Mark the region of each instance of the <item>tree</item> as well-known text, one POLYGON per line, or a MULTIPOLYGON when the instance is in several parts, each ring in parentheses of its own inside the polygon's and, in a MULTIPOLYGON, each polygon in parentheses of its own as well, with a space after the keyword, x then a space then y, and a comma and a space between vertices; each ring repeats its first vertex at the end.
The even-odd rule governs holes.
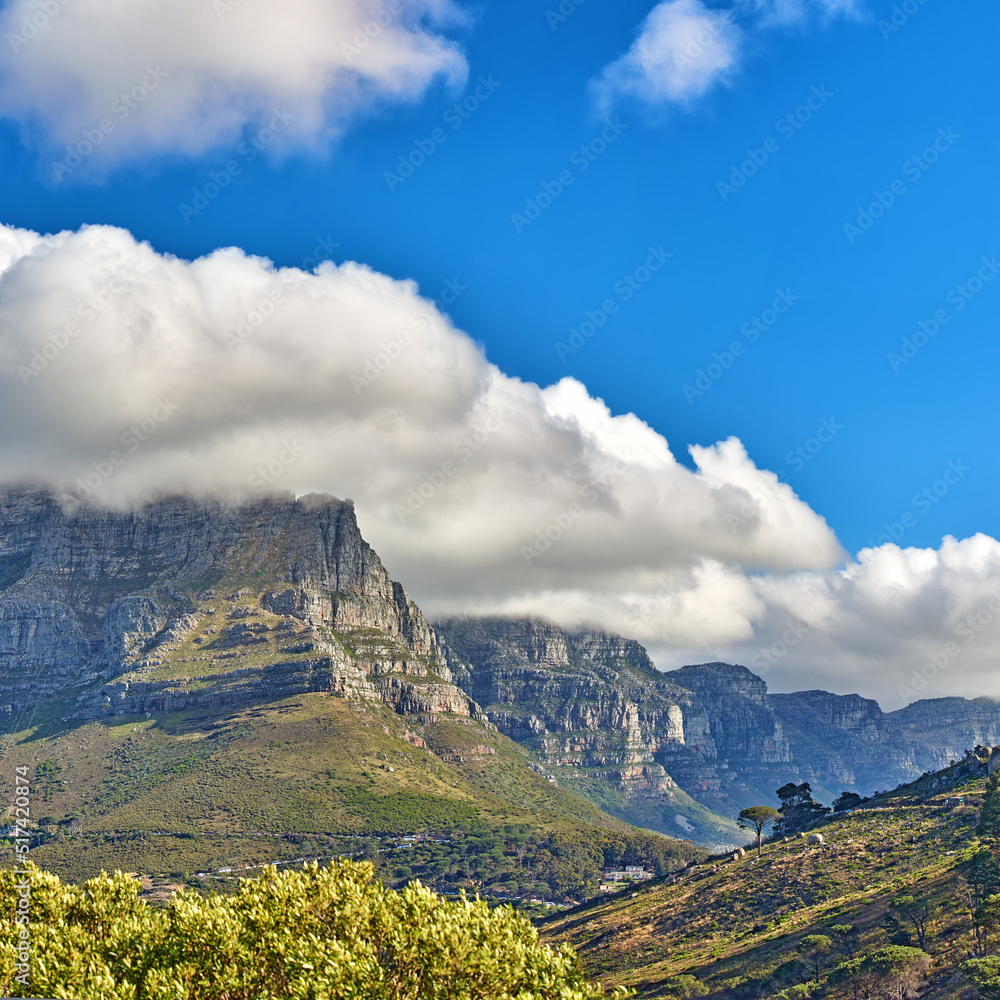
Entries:
MULTIPOLYGON (((91 879, 82 886, 70 885, 28 863, 32 913, 40 932, 31 936, 30 990, 44 996, 99 1000, 108 997, 141 997, 145 1000, 227 1000, 271 996, 299 1000, 318 997, 363 997, 367 1000, 436 1000, 443 997, 484 1000, 544 997, 554 1000, 600 1000, 606 993, 585 981, 571 947, 543 947, 529 920, 509 909, 466 898, 444 900, 415 881, 398 893, 373 880, 370 863, 339 862, 320 870, 315 862, 296 872, 264 868, 259 879, 242 879, 235 895, 202 897, 190 888, 176 893, 165 907, 152 906, 139 898, 140 883, 120 872, 91 879)), ((23 991, 15 982, 15 950, 0 948, 0 992, 8 996, 23 991)), ((16 886, 25 876, 0 868, 0 898, 17 898, 16 886)), ((0 937, 9 942, 16 934, 12 911, 0 915, 0 937)))
POLYGON ((769 806, 756 806, 742 809, 737 820, 741 829, 749 830, 753 829, 756 833, 758 859, 761 855, 762 833, 765 826, 772 825, 778 822, 781 817, 779 811, 769 806))
POLYGON ((857 808, 861 806, 863 802, 862 798, 858 793, 846 791, 842 791, 841 795, 832 803, 833 812, 837 813, 849 811, 857 808))
POLYGON ((982 809, 976 831, 979 836, 995 836, 1000 835, 1000 772, 996 772, 988 778, 982 809))
POLYGON ((973 916, 974 932, 978 952, 984 957, 987 953, 987 944, 990 933, 995 933, 1000 926, 1000 895, 991 895, 977 908, 973 916))
POLYGON ((975 985, 982 1000, 1000 1000, 1000 957, 996 956, 972 959, 962 964, 961 970, 966 977, 975 985))
POLYGON ((852 924, 836 924, 829 929, 835 936, 834 947, 848 959, 853 959, 858 946, 860 935, 856 926, 852 924))
POLYGON ((937 907, 925 898, 915 897, 911 895, 903 895, 892 900, 890 904, 892 915, 901 923, 910 927, 916 935, 920 948, 925 951, 928 928, 937 913, 937 907))
POLYGON ((784 830, 790 832, 800 828, 830 812, 830 809, 813 800, 809 783, 805 782, 798 785, 790 782, 777 790, 776 794, 783 804, 779 811, 782 817, 781 824, 784 830))
POLYGON ((668 992, 667 995, 674 1000, 689 1000, 693 998, 703 996, 709 993, 709 989, 693 975, 687 974, 681 974, 665 981, 664 986, 668 992))
POLYGON ((966 898, 973 921, 974 944, 973 951, 975 955, 986 956, 986 935, 997 921, 992 914, 987 914, 983 907, 986 900, 1000 888, 1000 867, 989 848, 981 847, 964 866, 962 872, 966 888, 966 898))
POLYGON ((854 1000, 873 1000, 886 996, 891 1000, 904 1000, 913 994, 929 963, 929 957, 920 949, 895 945, 889 945, 863 956, 840 963, 829 976, 832 985, 847 985, 854 1000))
POLYGON ((829 936, 818 934, 805 936, 799 943, 796 950, 813 964, 814 980, 819 980, 821 967, 824 958, 832 950, 832 942, 829 936))

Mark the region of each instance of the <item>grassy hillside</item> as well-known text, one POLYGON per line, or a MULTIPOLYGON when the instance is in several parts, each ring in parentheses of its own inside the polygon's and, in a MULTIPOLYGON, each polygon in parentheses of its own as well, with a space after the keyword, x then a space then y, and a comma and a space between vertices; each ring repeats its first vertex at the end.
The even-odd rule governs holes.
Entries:
POLYGON ((3 774, 25 765, 32 776, 32 815, 39 823, 40 841, 31 849, 31 860, 71 881, 91 877, 102 869, 134 871, 169 885, 190 881, 217 886, 237 875, 216 870, 345 854, 375 859, 383 877, 393 885, 416 876, 443 890, 466 888, 547 899, 581 896, 595 888, 605 849, 626 851, 665 872, 705 854, 685 843, 637 831, 533 772, 525 750, 470 718, 456 715, 400 716, 380 704, 315 693, 229 710, 205 708, 88 722, 59 733, 50 725, 6 736, 0 744, 3 774), (404 844, 403 835, 436 834, 434 839, 404 844), (576 842, 590 845, 581 857, 576 842), (600 854, 596 869, 590 855, 600 854))
POLYGON ((869 801, 864 810, 833 819, 814 829, 826 838, 825 846, 808 846, 802 837, 766 845, 760 861, 752 851, 740 860, 712 859, 678 875, 567 911, 543 923, 543 939, 570 942, 579 950, 586 973, 607 983, 635 986, 643 997, 850 997, 852 991, 831 981, 829 972, 853 950, 858 955, 889 944, 920 945, 916 931, 892 901, 909 894, 928 914, 924 946, 931 958, 924 1000, 957 1000, 978 995, 958 970, 972 946, 972 920, 963 873, 981 843, 974 833, 983 781, 949 784, 952 769, 869 801), (830 937, 831 952, 818 958, 818 969, 799 949, 810 934, 830 937), (964 794, 965 805, 945 807, 946 797, 964 794), (833 929, 848 925, 855 927, 854 935, 833 929))

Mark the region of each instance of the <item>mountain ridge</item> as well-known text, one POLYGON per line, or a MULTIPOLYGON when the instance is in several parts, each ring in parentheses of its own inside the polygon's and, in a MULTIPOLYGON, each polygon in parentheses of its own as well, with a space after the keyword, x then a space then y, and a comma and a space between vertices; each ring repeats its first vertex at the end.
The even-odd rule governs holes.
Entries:
POLYGON ((242 503, 166 496, 133 510, 115 511, 64 501, 45 489, 0 489, 0 700, 7 731, 66 732, 74 727, 176 713, 238 713, 269 702, 305 696, 345 698, 361 712, 388 712, 386 725, 409 745, 465 761, 468 746, 486 746, 501 736, 512 761, 518 754, 546 786, 564 789, 621 821, 712 846, 732 844, 739 836, 732 819, 741 807, 773 800, 776 787, 808 779, 826 802, 845 789, 868 793, 914 777, 977 743, 1000 743, 1000 702, 940 699, 886 714, 870 698, 817 691, 770 695, 765 681, 744 666, 714 662, 660 672, 637 641, 595 629, 568 630, 539 618, 465 617, 430 623, 362 537, 352 502, 321 494, 253 498, 242 503), (473 728, 472 742, 454 735, 452 747, 431 736, 446 720, 473 728))

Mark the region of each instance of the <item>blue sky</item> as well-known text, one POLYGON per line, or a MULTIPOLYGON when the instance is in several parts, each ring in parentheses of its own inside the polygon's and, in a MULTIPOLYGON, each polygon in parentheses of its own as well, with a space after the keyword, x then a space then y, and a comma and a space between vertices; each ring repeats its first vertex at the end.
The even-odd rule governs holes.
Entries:
POLYGON ((178 208, 233 156, 227 148, 193 159, 160 158, 113 171, 103 180, 51 182, 51 159, 26 153, 12 124, 2 131, 0 216, 7 223, 47 232, 92 223, 120 224, 158 249, 191 258, 231 243, 286 265, 313 255, 318 238, 333 238, 335 260, 358 259, 394 277, 413 277, 434 298, 449 278, 464 286, 449 312, 503 371, 545 385, 572 374, 617 412, 633 411, 665 435, 680 458, 686 445, 739 436, 758 465, 780 471, 853 551, 878 538, 955 459, 973 470, 908 532, 906 543, 936 546, 944 534, 998 533, 996 380, 1000 281, 955 313, 946 296, 1000 249, 995 168, 1000 152, 995 96, 989 84, 1000 12, 985 0, 955 8, 930 0, 886 39, 878 21, 891 18, 892 4, 871 3, 863 19, 802 23, 760 32, 736 77, 685 107, 650 110, 625 101, 613 113, 626 128, 581 174, 569 158, 604 129, 587 83, 629 45, 650 4, 588 1, 552 29, 542 4, 489 4, 459 35, 468 54, 470 95, 482 76, 499 84, 472 115, 443 120, 460 95, 437 84, 418 103, 385 110, 315 156, 236 158, 243 172, 204 212, 185 223, 178 208), (648 246, 662 246, 673 256, 585 346, 562 361, 555 346, 648 257, 648 246), (799 301, 699 398, 683 392, 728 344, 787 287, 799 301), (896 372, 886 357, 941 306, 953 313, 950 324, 896 372), (897 178, 907 191, 871 229, 850 243, 843 227, 897 178), (519 235, 510 217, 567 168, 574 184, 519 235), (385 175, 440 127, 448 140, 392 192, 385 175), (723 198, 716 186, 769 139, 779 147, 744 185, 723 198), (962 137, 914 182, 902 167, 930 146, 942 128, 962 137), (815 86, 833 94, 789 137, 774 126, 805 103, 815 86), (785 458, 815 435, 825 417, 839 426, 835 437, 809 461, 785 458))
MULTIPOLYGON (((691 99, 653 101, 618 92, 602 106, 594 82, 637 38, 652 2, 563 1, 564 21, 546 15, 559 5, 509 0, 439 24, 437 29, 468 62, 466 85, 437 77, 402 101, 382 100, 306 151, 283 130, 251 162, 243 143, 272 119, 270 104, 240 134, 195 150, 165 146, 53 177, 65 136, 28 112, 9 113, 0 130, 0 222, 44 234, 99 223, 123 227, 158 251, 190 260, 230 244, 284 266, 310 266, 319 245, 336 261, 359 261, 394 279, 411 278, 443 308, 505 374, 544 387, 572 375, 616 414, 634 413, 668 440, 675 456, 694 470, 686 448, 739 437, 757 468, 775 471, 829 525, 848 553, 888 540, 887 527, 898 524, 900 545, 937 549, 943 536, 1000 535, 995 390, 1000 312, 998 196, 996 173, 1000 144, 993 84, 1000 11, 987 0, 893 4, 871 0, 840 16, 811 1, 784 24, 769 23, 754 3, 705 5, 709 15, 732 10, 744 33, 738 60, 691 99), (616 311, 572 352, 558 347, 609 299, 616 311), (184 211, 222 172, 228 183, 196 214, 184 211), (890 205, 865 228, 849 229, 880 194, 890 205), (433 147, 423 162, 400 180, 400 159, 433 147)), ((279 99, 272 108, 301 124, 305 111, 279 99)), ((9 69, 30 50, 3 56, 9 69)))

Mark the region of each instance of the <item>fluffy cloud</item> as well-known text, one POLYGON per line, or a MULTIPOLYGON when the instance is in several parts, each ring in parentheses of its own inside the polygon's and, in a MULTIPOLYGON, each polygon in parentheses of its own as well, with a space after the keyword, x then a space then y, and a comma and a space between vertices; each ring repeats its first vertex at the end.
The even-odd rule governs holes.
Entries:
POLYGON ((166 490, 255 494, 277 490, 322 491, 354 498, 363 532, 431 615, 466 611, 547 614, 567 624, 591 622, 647 642, 664 668, 720 656, 749 664, 780 690, 820 686, 881 696, 890 705, 936 691, 992 692, 993 616, 1000 608, 1000 542, 980 536, 926 551, 883 546, 847 560, 826 522, 771 472, 757 468, 736 438, 691 451, 694 470, 678 462, 665 438, 632 414, 616 415, 572 378, 546 388, 505 376, 410 283, 393 280, 357 263, 323 264, 312 275, 226 248, 191 263, 158 253, 119 228, 92 227, 48 237, 0 226, 0 479, 49 481, 76 498, 114 506, 166 490), (914 681, 912 672, 931 662, 930 676, 914 681))
POLYGON ((461 16, 448 0, 386 0, 378 7, 359 0, 178 0, 120 4, 110 0, 11 0, 0 10, 0 32, 8 41, 0 66, 0 113, 21 121, 46 149, 90 143, 96 149, 86 157, 88 169, 154 152, 200 153, 219 144, 235 142, 245 129, 269 123, 278 111, 287 118, 285 144, 312 144, 340 133, 354 116, 383 101, 416 100, 439 75, 453 83, 463 82, 468 67, 457 46, 438 32, 461 16))
POLYGON ((856 691, 879 698, 884 707, 896 708, 917 698, 953 695, 1000 697, 1000 681, 995 670, 1000 649, 1000 541, 981 534, 960 541, 946 536, 939 549, 901 549, 893 544, 862 550, 844 571, 762 575, 754 579, 754 591, 767 610, 757 618, 754 639, 717 650, 748 665, 781 691, 820 686, 843 693, 856 691))
POLYGON ((606 66, 591 85, 601 111, 606 112, 622 98, 635 99, 650 107, 673 105, 688 106, 715 86, 730 82, 741 69, 745 57, 760 29, 804 23, 817 13, 825 22, 837 17, 857 17, 857 0, 745 0, 725 9, 708 8, 701 0, 664 0, 653 8, 639 29, 637 38, 627 52, 606 66))
POLYGON ((716 84, 727 79, 739 64, 742 45, 742 30, 733 22, 732 11, 712 11, 698 0, 665 0, 651 11, 642 26, 636 40, 627 52, 604 69, 594 86, 600 104, 606 109, 620 96, 634 97, 650 104, 676 103, 687 104, 716 84))
MULTIPOLYGON (((0 249, 0 468, 11 477, 51 478, 101 502, 116 503, 160 489, 256 491, 273 488, 318 489, 355 497, 367 533, 397 573, 437 607, 480 601, 492 604, 576 589, 596 602, 647 575, 667 572, 686 593, 694 634, 700 639, 721 616, 725 635, 743 636, 752 602, 734 602, 734 610, 700 609, 730 577, 738 588, 744 570, 822 570, 841 559, 840 547, 826 523, 772 473, 756 468, 737 439, 694 450, 695 472, 676 460, 665 438, 631 414, 615 415, 571 378, 545 389, 508 377, 407 282, 395 281, 358 264, 322 265, 311 275, 227 248, 190 263, 160 254, 119 228, 90 227, 49 237, 3 228, 0 249)), ((672 630, 690 638, 682 622, 672 630)))

